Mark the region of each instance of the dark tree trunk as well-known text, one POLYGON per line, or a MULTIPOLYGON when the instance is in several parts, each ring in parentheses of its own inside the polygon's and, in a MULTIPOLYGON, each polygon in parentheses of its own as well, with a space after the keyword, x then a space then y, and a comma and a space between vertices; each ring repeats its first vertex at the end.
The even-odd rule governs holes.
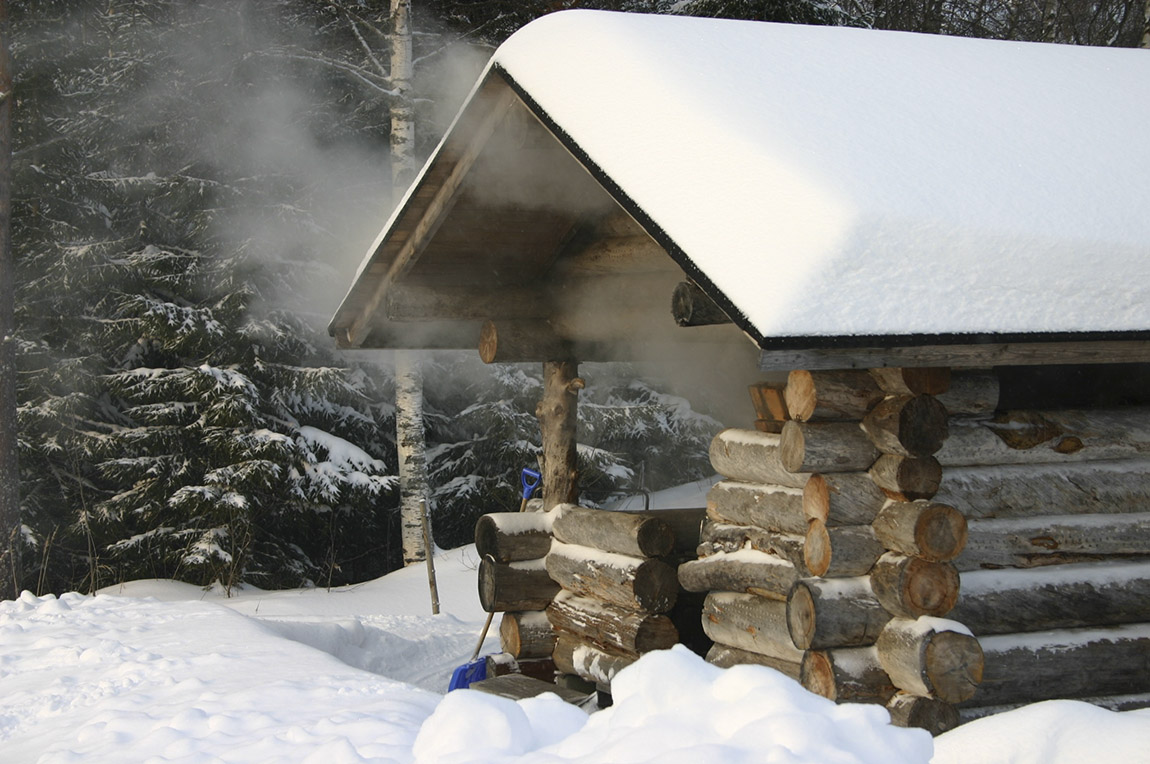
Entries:
POLYGON ((14 289, 15 270, 10 237, 11 203, 11 148, 12 72, 8 50, 9 30, 7 4, 5 0, 0 0, 0 563, 0 597, 19 595, 18 569, 18 534, 20 526, 19 473, 17 453, 16 385, 15 362, 14 289))

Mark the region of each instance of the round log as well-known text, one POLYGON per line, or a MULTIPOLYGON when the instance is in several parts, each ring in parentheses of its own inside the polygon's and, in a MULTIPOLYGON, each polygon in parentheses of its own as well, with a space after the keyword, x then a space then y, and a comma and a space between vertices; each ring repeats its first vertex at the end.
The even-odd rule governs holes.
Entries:
POLYGON ((475 529, 476 552, 481 556, 490 556, 499 562, 519 561, 543 558, 547 553, 551 543, 550 528, 552 518, 550 514, 536 512, 488 513, 478 519, 475 529))
POLYGON ((826 579, 812 578, 798 581, 789 593, 786 609, 788 632, 794 645, 801 649, 819 649, 868 645, 873 643, 890 617, 874 595, 866 576, 847 579, 826 579))
POLYGON ((776 383, 766 382, 749 385, 748 390, 758 420, 772 421, 781 423, 791 418, 786 406, 785 397, 785 387, 776 383))
POLYGON ((860 420, 877 403, 885 396, 874 377, 864 370, 818 371, 808 371, 796 370, 789 373, 785 393, 785 397, 788 410, 793 418, 800 421, 818 420, 860 420))
POLYGON ((691 592, 730 591, 755 593, 770 598, 784 600, 799 575, 793 565, 780 557, 751 549, 743 549, 735 552, 720 552, 705 558, 686 562, 678 567, 678 576, 681 587, 691 592))
POLYGON ((876 537, 873 529, 869 526, 849 526, 829 527, 817 520, 811 520, 805 537, 804 556, 806 567, 813 575, 834 578, 857 576, 866 574, 886 549, 876 537))
POLYGON ((950 388, 952 373, 948 367, 921 368, 915 367, 886 367, 869 369, 871 375, 886 395, 920 395, 924 394, 936 396, 944 393, 950 388))
POLYGON ((831 527, 870 524, 883 505, 889 500, 885 492, 877 486, 869 474, 865 472, 848 473, 814 473, 803 488, 803 511, 808 520, 818 520, 831 527))
POLYGON ((876 645, 880 662, 896 687, 913 695, 932 696, 949 703, 958 703, 973 697, 983 677, 984 658, 978 641, 958 623, 934 618, 923 618, 915 620, 897 618, 890 621, 879 636, 876 645))
POLYGON ((488 320, 481 327, 479 346, 480 357, 486 363, 502 363, 536 361, 563 361, 573 358, 573 348, 570 342, 558 336, 547 322, 540 320, 506 320, 498 323, 488 320))
POLYGON ((555 541, 546 559, 546 570, 552 579, 565 589, 579 595, 596 599, 625 608, 657 614, 668 612, 674 605, 679 589, 675 568, 660 560, 636 558, 555 541))
POLYGON ((876 596, 886 610, 893 615, 908 618, 923 616, 944 616, 956 605, 959 594, 960 582, 958 571, 951 563, 929 562, 919 558, 888 552, 877 560, 870 572, 871 585, 876 596))
POLYGON ((887 704, 887 709, 890 714, 892 724, 899 727, 923 729, 936 736, 957 727, 960 721, 958 711, 954 705, 934 698, 912 695, 900 691, 887 704))
POLYGON ((895 694, 896 690, 879 660, 877 649, 873 646, 863 647, 808 651, 804 656, 800 670, 800 683, 809 691, 837 702, 887 703, 895 694))
POLYGON ((938 492, 942 479, 942 466, 933 456, 911 457, 887 454, 880 456, 870 468, 869 473, 873 481, 889 498, 899 501, 912 501, 931 498, 938 492))
POLYGON ((889 550, 935 562, 950 561, 959 555, 965 545, 967 537, 967 524, 963 515, 951 506, 927 501, 911 502, 889 502, 876 516, 872 526, 879 541, 889 550))
POLYGON ((499 634, 503 651, 516 659, 536 659, 551 658, 556 638, 555 633, 545 613, 537 610, 527 612, 505 612, 501 618, 499 634))
POLYGON ((791 563, 801 577, 812 575, 806 567, 804 556, 805 536, 772 532, 753 526, 740 525, 727 522, 725 518, 709 515, 705 520, 702 527, 701 540, 698 550, 700 558, 722 551, 733 552, 749 547, 754 550, 774 555, 791 563))
POLYGON ((1028 570, 1012 569, 965 572, 961 574, 962 595, 948 617, 963 623, 976 635, 1003 634, 1020 632, 1150 622, 1150 561, 1122 563, 1097 563, 1050 566, 1028 570))
POLYGON ((536 416, 539 421, 542 435, 542 450, 538 457, 541 475, 543 508, 548 511, 559 504, 576 503, 579 495, 576 432, 578 392, 585 384, 577 375, 577 364, 573 362, 547 360, 543 365, 543 395, 536 408, 536 416))
POLYGON ((708 491, 707 500, 708 510, 736 524, 752 526, 783 533, 801 534, 806 532, 807 519, 803 510, 803 491, 797 488, 788 488, 783 486, 729 481, 719 481, 708 491))
POLYGON ((700 326, 731 323, 731 319, 726 314, 705 292, 692 282, 680 282, 672 292, 672 315, 677 325, 682 327, 695 326, 700 326))
POLYGON ((761 665, 775 670, 795 680, 799 680, 801 663, 776 658, 721 644, 716 642, 707 652, 706 661, 721 668, 729 668, 736 665, 761 665))
POLYGON ((567 504, 556 506, 552 532, 555 537, 565 543, 583 546, 635 557, 659 557, 669 554, 674 544, 674 532, 656 513, 637 514, 585 508, 567 504))
POLYGON ((944 467, 1016 464, 1054 464, 1143 458, 1150 450, 1150 407, 1130 407, 1110 410, 1100 409, 1076 411, 1016 411, 999 414, 992 419, 955 419, 951 424, 949 438, 936 456, 944 467))
POLYGON ((948 435, 948 416, 945 407, 930 395, 913 396, 891 396, 878 403, 863 419, 862 427, 878 449, 884 453, 908 456, 926 456, 937 452, 942 446, 948 435))
POLYGON ((1020 465, 950 468, 935 500, 960 508, 968 519, 1019 517, 1056 514, 1060 515, 1150 512, 1150 460, 1112 461, 1054 465, 1020 465))
POLYGON ((982 682, 969 703, 973 706, 988 706, 1022 702, 1030 703, 1047 699, 1123 695, 1144 692, 1147 686, 1147 657, 1150 653, 1150 624, 1144 623, 1093 629, 1073 629, 1043 632, 1039 640, 1029 634, 989 636, 980 640, 985 657, 985 671, 982 682))
POLYGON ((500 563, 488 555, 481 560, 478 573, 478 589, 480 602, 485 612, 524 611, 542 611, 559 591, 559 585, 550 578, 542 560, 506 563, 500 563))
POLYGON ((547 608, 546 618, 554 629, 575 635, 605 649, 638 654, 659 649, 668 649, 678 641, 678 632, 671 620, 665 615, 656 615, 629 610, 567 592, 560 592, 547 608))
POLYGON ((638 659, 638 655, 628 655, 609 652, 567 633, 559 633, 553 657, 557 670, 563 674, 573 674, 600 685, 607 686, 618 672, 638 659))
POLYGON ((713 592, 707 595, 702 612, 702 622, 706 635, 715 642, 795 663, 801 662, 802 651, 795 647, 789 633, 786 616, 787 606, 785 602, 766 598, 757 595, 725 592, 713 592))
POLYGON ((1023 567, 1080 562, 1145 558, 1150 550, 1150 513, 1135 514, 1058 516, 976 520, 969 521, 967 544, 954 563, 961 570, 973 570, 983 567, 1023 567))
POLYGON ((808 474, 795 474, 783 468, 780 458, 781 435, 760 432, 756 430, 728 429, 720 432, 712 439, 709 454, 712 467, 719 474, 731 480, 750 483, 769 484, 801 489, 809 478, 808 474))
POLYGON ((785 424, 781 435, 780 460, 785 470, 794 473, 830 472, 854 472, 867 470, 881 454, 858 422, 800 422, 792 420, 785 424))

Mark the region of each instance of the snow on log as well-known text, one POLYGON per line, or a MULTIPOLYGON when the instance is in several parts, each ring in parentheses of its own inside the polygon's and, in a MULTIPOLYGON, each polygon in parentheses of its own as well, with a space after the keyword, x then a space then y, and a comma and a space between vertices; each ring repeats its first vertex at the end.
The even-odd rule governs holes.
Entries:
POLYGON ((947 437, 948 429, 948 416, 946 408, 933 397, 928 395, 912 396, 891 396, 878 403, 862 420, 862 428, 881 452, 906 456, 925 456, 933 454, 941 448, 947 437))
POLYGON ((962 595, 948 617, 963 623, 977 636, 1058 629, 1150 622, 1150 562, 1057 565, 1025 570, 1014 569, 970 571, 961 574, 962 595))
POLYGON ((560 542, 555 540, 546 558, 546 570, 553 580, 567 590, 579 595, 598 599, 624 608, 658 614, 668 612, 674 605, 679 589, 675 568, 658 559, 643 559, 560 542))
POLYGON ((858 576, 866 574, 885 551, 883 544, 876 537, 874 531, 870 526, 849 526, 829 527, 815 519, 809 523, 804 545, 804 562, 813 575, 834 578, 858 576))
POLYGON ((671 528, 654 513, 637 514, 585 508, 569 504, 561 504, 556 507, 552 533, 562 542, 634 557, 657 557, 666 555, 672 550, 674 543, 674 534, 671 528))
POLYGON ((791 563, 774 555, 750 549, 744 549, 732 552, 720 552, 705 558, 684 562, 678 569, 679 582, 685 590, 692 592, 726 591, 752 593, 772 599, 785 600, 791 587, 798 578, 798 572, 791 563))
POLYGON ((991 419, 956 419, 951 422, 949 438, 936 456, 944 467, 1015 464, 1074 463, 1080 462, 1145 458, 1150 454, 1150 407, 1130 407, 1111 410, 1099 409, 1075 411, 1016 411, 1003 413, 991 419))
POLYGON ((880 662, 896 687, 913 695, 932 696, 949 703, 960 703, 974 695, 984 675, 984 657, 978 641, 959 622, 923 616, 915 620, 896 618, 890 621, 879 636, 876 645, 880 662))
POLYGON ((958 599, 960 583, 959 573, 951 563, 932 562, 891 552, 881 556, 870 571, 870 581, 875 594, 885 609, 893 615, 905 618, 915 618, 921 616, 942 616, 951 611, 958 599))
POLYGON ((810 475, 804 474, 795 474, 783 468, 780 455, 781 435, 750 430, 732 429, 721 430, 712 440, 709 451, 711 465, 716 472, 731 480, 750 483, 771 484, 794 488, 802 488, 810 475))
POLYGON ((976 520, 969 521, 967 544, 954 563, 961 570, 974 570, 984 567, 1029 567, 1053 564, 1121 559, 1150 556, 1150 513, 1078 515, 976 520))
POLYGON ((554 517, 551 513, 529 512, 486 513, 476 522, 475 533, 476 552, 482 557, 490 555, 498 562, 508 562, 538 559, 546 555, 551 544, 550 529, 554 517))
POLYGON ((572 634, 560 633, 557 640, 553 660, 559 672, 565 674, 574 674, 602 686, 607 686, 618 672, 634 662, 639 656, 613 653, 582 641, 572 634))
POLYGON ((886 395, 874 377, 864 370, 818 371, 790 371, 785 390, 786 404, 792 418, 800 421, 859 420, 886 395))
POLYGON ((1145 692, 1150 671, 1150 624, 1142 623, 1102 628, 1071 629, 984 637, 980 640, 985 657, 985 671, 982 683, 968 705, 987 706, 1023 702, 1030 703, 1045 699, 1121 695, 1145 692))
POLYGON ((799 649, 819 649, 870 645, 874 643, 882 629, 891 617, 874 595, 868 577, 840 579, 809 578, 796 582, 787 599, 786 614, 788 632, 792 643, 799 649))
POLYGON ((799 574, 804 577, 811 575, 806 566, 804 556, 805 539, 803 535, 778 533, 753 526, 730 523, 726 519, 708 513, 701 528, 701 541, 697 550, 700 557, 704 557, 720 552, 734 552, 746 548, 774 555, 791 563, 799 574))
POLYGON ((1150 512, 1150 459, 1107 461, 1052 465, 1012 465, 947 468, 945 480, 934 499, 961 508, 966 518, 1007 518, 1046 514, 1061 515, 1150 512))
POLYGON ((886 549, 936 562, 953 560, 963 550, 967 537, 967 524, 963 515, 952 506, 928 501, 906 502, 895 502, 891 501, 879 511, 872 524, 876 536, 886 549))
POLYGON ((890 714, 892 724, 899 727, 924 729, 936 736, 957 727, 960 719, 958 710, 954 705, 934 698, 913 695, 900 691, 887 704, 887 709, 890 714))
POLYGON ((808 691, 838 702, 860 702, 885 704, 895 695, 896 690, 879 660, 877 649, 873 646, 809 651, 804 655, 800 671, 800 682, 808 691))
POLYGON ((933 456, 918 457, 884 454, 877 459, 868 471, 873 481, 889 498, 899 501, 912 501, 931 498, 938 492, 942 479, 942 466, 933 456))
POLYGON ((803 488, 803 511, 808 520, 819 520, 829 527, 859 525, 869 525, 882 507, 889 499, 884 491, 878 487, 867 472, 813 474, 803 488))
POLYGON ((519 562, 500 563, 488 555, 481 560, 478 573, 478 587, 480 602, 485 612, 526 611, 542 611, 559 590, 559 586, 550 578, 543 559, 519 562))
POLYGON ((705 633, 715 642, 795 663, 801 662, 803 652, 794 646, 789 633, 786 616, 787 606, 785 602, 766 598, 757 595, 727 592, 710 592, 704 602, 702 621, 705 633))
POLYGON ((528 611, 526 612, 505 612, 501 619, 499 632, 501 645, 504 652, 516 659, 535 659, 550 658, 555 644, 555 633, 545 613, 540 611, 528 611))
POLYGON ((782 533, 801 534, 806 532, 807 519, 803 510, 803 490, 768 484, 760 484, 730 481, 719 481, 709 490, 707 496, 707 509, 735 524, 753 526, 782 533))
POLYGON ((800 663, 764 655, 719 643, 715 643, 706 654, 706 661, 721 668, 729 668, 736 665, 761 665, 774 669, 795 680, 800 680, 800 663))
POLYGON ((667 616, 628 610, 590 598, 578 596, 565 591, 559 593, 547 608, 546 618, 554 629, 573 634, 605 649, 637 654, 659 649, 668 649, 678 641, 678 631, 667 616))
POLYGON ((784 425, 781 435, 780 458, 783 468, 793 473, 832 472, 854 472, 867 470, 881 454, 858 422, 802 422, 791 420, 784 425))

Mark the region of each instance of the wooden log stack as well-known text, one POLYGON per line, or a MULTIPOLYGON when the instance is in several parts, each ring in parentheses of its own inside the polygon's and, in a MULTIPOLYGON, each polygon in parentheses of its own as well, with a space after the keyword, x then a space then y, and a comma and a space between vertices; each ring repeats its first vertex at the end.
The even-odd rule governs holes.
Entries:
POLYGON ((977 640, 960 624, 942 619, 958 601, 959 575, 952 561, 962 552, 967 536, 966 518, 953 506, 933 499, 941 484, 941 466, 934 456, 946 442, 950 419, 943 399, 951 388, 949 370, 884 369, 875 371, 791 372, 784 386, 758 385, 751 389, 757 415, 756 430, 726 430, 711 443, 712 466, 725 478, 710 491, 698 559, 679 566, 680 581, 687 590, 707 592, 703 627, 716 643, 707 658, 716 664, 761 663, 787 673, 815 692, 840 701, 883 703, 897 722, 940 732, 957 724, 955 704, 970 697, 982 673, 982 657, 977 640))
MULTIPOLYGON (((1150 408, 1061 408, 1057 375, 1011 370, 882 369, 791 373, 785 385, 752 387, 756 430, 725 430, 711 444, 712 465, 725 479, 710 493, 698 559, 679 568, 685 588, 707 590, 704 626, 717 643, 708 658, 717 664, 764 663, 800 679, 807 688, 833 699, 885 703, 895 722, 940 731, 998 708, 1055 697, 1086 698, 1112 707, 1129 707, 1150 685, 1150 408), (999 400, 1042 404, 1044 410, 1001 411, 999 400)), ((1113 406, 1114 395, 1094 398, 1113 406)))

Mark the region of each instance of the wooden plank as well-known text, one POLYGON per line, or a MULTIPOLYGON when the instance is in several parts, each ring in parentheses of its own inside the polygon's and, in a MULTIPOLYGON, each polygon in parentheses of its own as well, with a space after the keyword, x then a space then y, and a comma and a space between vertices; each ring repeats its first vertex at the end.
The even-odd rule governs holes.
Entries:
POLYGON ((1140 363, 1150 362, 1150 340, 1090 340, 1063 342, 1021 342, 976 344, 920 345, 855 348, 813 348, 778 350, 765 349, 760 352, 759 369, 765 371, 865 369, 888 366, 922 367, 983 368, 1006 365, 1085 364, 1140 363))
POLYGON ((469 689, 513 700, 520 700, 548 693, 554 693, 564 701, 574 705, 581 705, 589 700, 589 695, 521 674, 512 673, 479 681, 470 685, 469 689))

